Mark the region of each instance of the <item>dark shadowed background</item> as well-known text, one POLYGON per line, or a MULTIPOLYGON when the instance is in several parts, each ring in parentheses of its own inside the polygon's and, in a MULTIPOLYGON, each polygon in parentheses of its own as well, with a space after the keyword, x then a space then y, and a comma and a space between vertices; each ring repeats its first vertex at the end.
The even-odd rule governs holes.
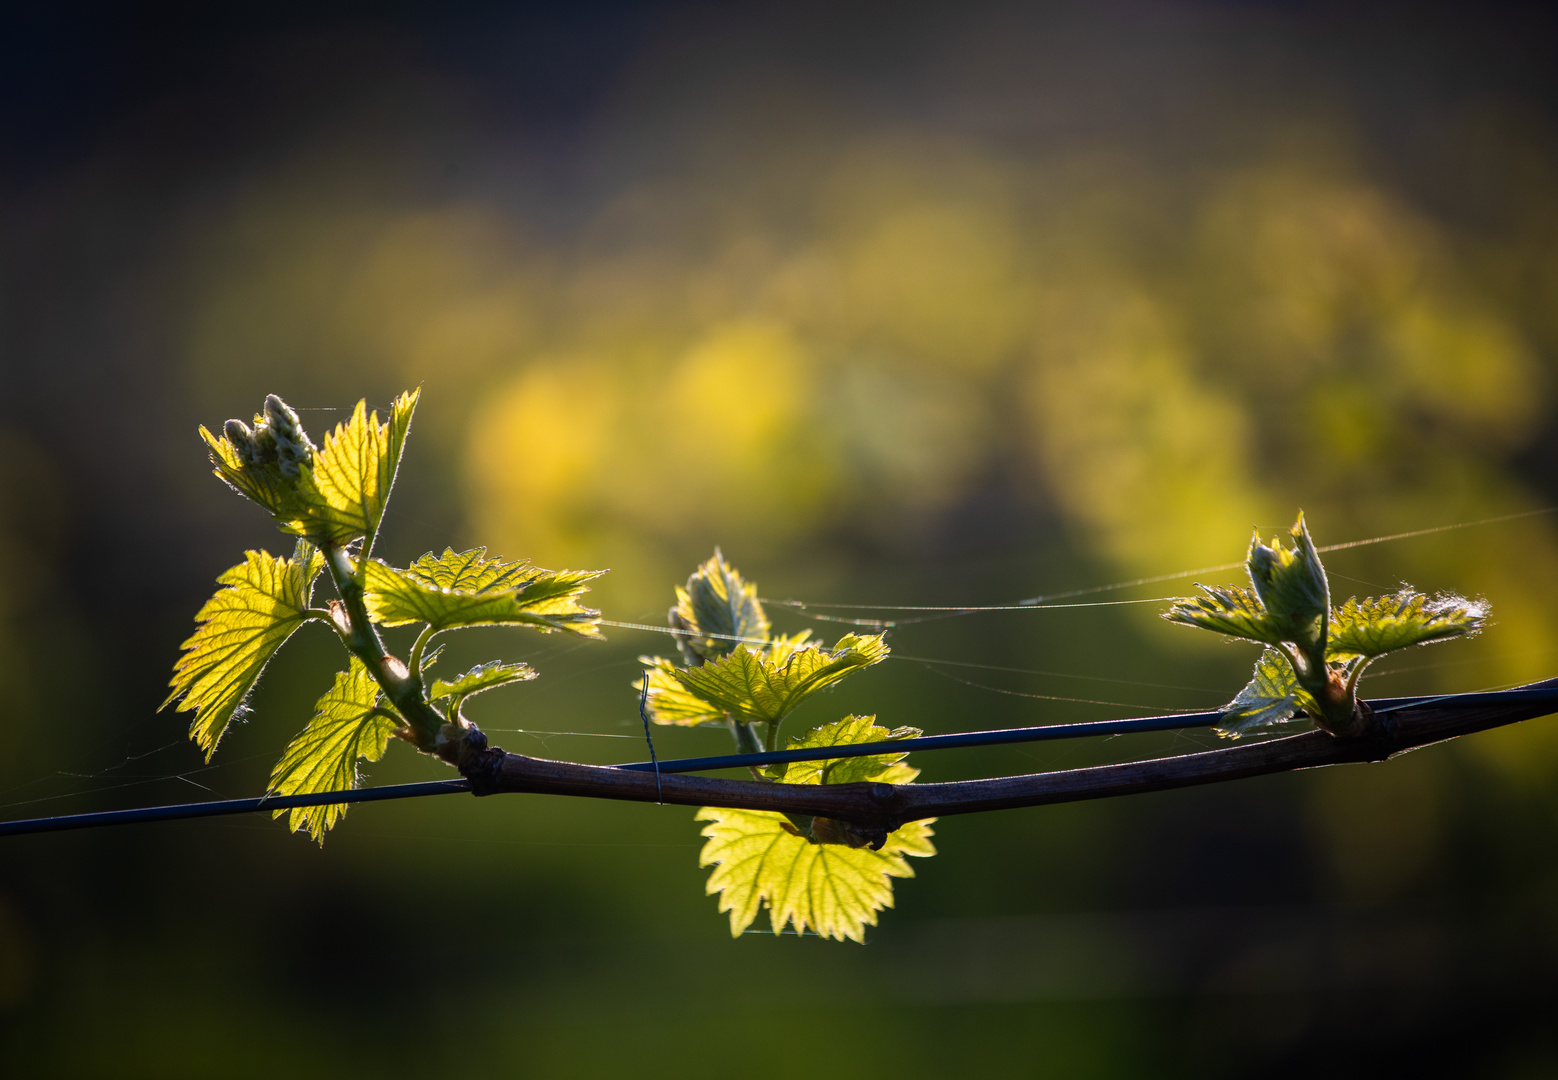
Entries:
MULTIPOLYGON (((979 605, 1223 563, 1304 508, 1320 544, 1521 513, 1558 504, 1558 22, 1546 6, 1113 2, 1097 4, 572 4, 534 10, 482 4, 33 5, 0 20, 0 816, 20 817, 254 793, 343 658, 325 631, 305 631, 279 658, 209 768, 159 702, 194 611, 245 547, 287 548, 262 515, 212 479, 196 431, 284 394, 318 435, 356 402, 425 387, 381 552, 398 561, 446 543, 611 573, 591 597, 615 620, 662 622, 674 586, 716 546, 775 599, 979 605)), ((355 808, 321 848, 258 816, 0 840, 0 1062, 8 1076, 119 1077, 429 1075, 858 1077, 917 1076, 1551 1075, 1558 1067, 1558 723, 1542 719, 1392 762, 1099 803, 949 820, 865 945, 729 932, 697 866, 699 831, 687 809, 520 797, 448 797, 355 808)), ((806 709, 813 724, 856 711, 938 732, 1217 706, 1246 678, 1253 651, 1165 625, 1147 605, 979 615, 895 628, 895 658, 806 709)), ((1338 553, 1328 560, 1339 596, 1414 585, 1487 596, 1496 624, 1482 638, 1384 661, 1370 695, 1482 689, 1558 674, 1558 516, 1536 515, 1338 553)), ((619 629, 602 645, 490 629, 456 642, 451 662, 525 657, 543 677, 471 708, 509 749, 604 763, 645 757, 630 679, 670 639, 619 629)), ((1030 771, 1210 745, 1205 734, 920 756, 925 780, 1030 771)), ((396 745, 368 782, 440 777, 446 768, 396 745)), ((720 731, 662 730, 662 756, 726 752, 720 731)), ((1184 580, 1107 594, 1122 599, 1176 595, 1184 580)), ((774 607, 781 629, 818 625, 774 607)))

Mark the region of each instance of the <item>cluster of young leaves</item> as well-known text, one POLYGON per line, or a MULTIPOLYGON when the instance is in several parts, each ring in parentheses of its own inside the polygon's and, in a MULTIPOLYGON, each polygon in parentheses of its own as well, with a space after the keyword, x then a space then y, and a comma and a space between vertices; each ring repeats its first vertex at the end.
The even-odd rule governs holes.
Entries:
MULTIPOLYGON (((678 590, 668 620, 676 633, 682 664, 660 657, 642 656, 646 674, 634 687, 644 693, 648 715, 660 725, 727 725, 741 750, 775 749, 781 724, 806 699, 855 672, 885 660, 890 651, 880 635, 845 635, 830 648, 812 641, 808 632, 774 636, 753 584, 745 582, 717 550, 678 590)), ((706 842, 699 865, 713 868, 706 891, 719 895, 719 910, 730 914, 732 935, 742 934, 766 904, 775 934, 787 926, 828 937, 860 941, 881 910, 892 905, 892 878, 914 876, 905 856, 934 856, 929 821, 909 823, 871 845, 848 825, 822 818, 800 819, 778 813, 705 807, 698 812, 706 842)), ((908 783, 919 773, 890 751, 880 755, 773 766, 754 771, 759 780, 795 784, 874 782, 908 783)), ((887 729, 874 725, 874 717, 850 716, 789 738, 787 749, 828 747, 912 738, 921 733, 913 728, 887 729)))
POLYGON ((1429 598, 1407 586, 1390 596, 1348 600, 1338 608, 1331 607, 1328 579, 1301 512, 1290 532, 1290 547, 1275 537, 1268 546, 1255 534, 1247 554, 1250 589, 1198 585, 1204 595, 1177 600, 1164 616, 1167 620, 1266 645, 1256 664, 1253 678, 1225 708, 1218 731, 1229 738, 1305 715, 1333 734, 1358 735, 1356 689, 1364 670, 1379 656, 1412 646, 1474 635, 1486 625, 1487 603, 1444 593, 1429 598))
MULTIPOLYGON (((291 558, 253 551, 218 579, 223 588, 196 614, 197 626, 175 666, 169 703, 194 714, 189 734, 209 759, 276 651, 304 622, 319 621, 333 629, 348 652, 348 667, 318 701, 311 721, 288 745, 271 773, 269 792, 283 795, 340 791, 357 786, 359 761, 379 761, 393 735, 455 765, 475 742, 462 704, 474 694, 536 677, 528 665, 493 661, 452 679, 425 683, 424 673, 435 657, 434 636, 463 627, 511 625, 597 638, 600 614, 579 601, 598 571, 554 571, 487 557, 485 549, 425 555, 401 569, 371 557, 420 393, 412 390, 396 399, 385 422, 363 402, 316 447, 291 408, 272 394, 250 425, 229 420, 221 437, 201 427, 217 477, 270 513, 283 532, 299 537, 291 558), (388 655, 379 627, 417 625, 421 630, 406 662, 388 655), (313 585, 327 570, 339 596, 323 608, 312 604, 313 585)), ((289 826, 320 840, 345 812, 344 804, 288 810, 289 826)))

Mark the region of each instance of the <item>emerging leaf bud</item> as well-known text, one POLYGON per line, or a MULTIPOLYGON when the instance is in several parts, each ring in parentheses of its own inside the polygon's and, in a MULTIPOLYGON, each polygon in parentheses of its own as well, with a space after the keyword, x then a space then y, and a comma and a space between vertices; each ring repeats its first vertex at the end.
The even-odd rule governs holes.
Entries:
POLYGON ((1282 640, 1292 641, 1307 649, 1323 641, 1329 605, 1329 588, 1323 567, 1301 513, 1290 532, 1293 546, 1285 549, 1280 538, 1273 538, 1270 546, 1261 543, 1257 532, 1250 545, 1247 565, 1252 586, 1282 640))
POLYGON ((229 419, 224 426, 224 433, 236 452, 241 463, 246 466, 258 464, 256 448, 254 442, 254 434, 246 423, 238 419, 229 419))
POLYGON ((283 475, 290 479, 297 479, 302 464, 311 464, 315 448, 302 426, 297 414, 277 395, 271 394, 266 397, 264 408, 268 431, 274 441, 278 466, 283 475))
POLYGON ((264 419, 262 415, 256 415, 253 433, 252 446, 253 458, 251 463, 255 465, 264 465, 274 462, 277 457, 276 441, 268 423, 264 419))

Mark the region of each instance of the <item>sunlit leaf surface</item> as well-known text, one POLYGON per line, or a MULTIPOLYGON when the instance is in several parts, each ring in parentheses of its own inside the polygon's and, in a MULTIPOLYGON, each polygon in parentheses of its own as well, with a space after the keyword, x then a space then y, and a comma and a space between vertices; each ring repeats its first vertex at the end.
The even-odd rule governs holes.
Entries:
MULTIPOLYGON (((764 773, 775 780, 793 784, 831 784, 874 781, 906 784, 918 774, 918 770, 902 764, 907 753, 888 753, 880 755, 788 763, 765 767, 764 773)), ((785 750, 811 749, 879 741, 891 741, 918 737, 924 733, 920 729, 904 726, 890 730, 874 725, 874 716, 852 716, 837 722, 821 726, 789 739, 785 750)))
POLYGON ((314 580, 322 568, 324 560, 312 546, 300 540, 291 559, 276 558, 263 551, 247 551, 245 561, 225 572, 216 580, 224 586, 197 612, 197 631, 182 644, 183 653, 175 666, 168 704, 179 698, 178 710, 195 712, 189 735, 209 758, 271 656, 306 619, 314 580))
POLYGON ((739 644, 764 644, 769 638, 770 624, 758 599, 756 586, 744 581, 716 549, 715 554, 690 577, 685 586, 676 588, 677 604, 670 612, 669 621, 673 628, 685 632, 676 639, 680 650, 690 667, 729 653, 739 644))
POLYGON ((302 466, 300 477, 288 478, 275 463, 261 465, 242 462, 237 447, 225 435, 217 436, 202 425, 198 431, 210 450, 214 474, 238 492, 269 511, 283 531, 296 536, 307 536, 328 531, 317 527, 316 515, 322 511, 322 502, 312 487, 309 465, 302 466))
MULTIPOLYGON (((304 794, 349 790, 358 786, 357 764, 359 757, 375 762, 382 757, 391 736, 402 725, 390 715, 375 708, 380 690, 368 669, 353 656, 349 670, 336 675, 332 688, 316 703, 314 716, 306 728, 291 741, 272 771, 268 792, 281 795, 304 794)), ((346 803, 274 811, 273 818, 288 814, 290 830, 306 829, 312 839, 322 842, 325 833, 347 812, 346 803)))
MULTIPOLYGON (((705 891, 719 895, 719 910, 730 914, 732 936, 739 936, 754 920, 763 904, 769 908, 771 927, 776 934, 790 926, 797 934, 808 930, 829 938, 863 941, 865 926, 876 924, 879 911, 893 905, 892 878, 915 876, 906 856, 928 857, 935 854, 929 821, 912 822, 889 834, 881 850, 809 842, 782 813, 705 807, 698 811, 697 820, 708 822, 702 833, 708 840, 700 856, 700 866, 714 866, 705 891)), ((901 762, 903 754, 889 754, 853 760, 849 769, 842 768, 847 758, 796 771, 792 782, 817 784, 825 773, 853 781, 908 783, 919 771, 901 762)), ((873 725, 873 717, 850 717, 791 740, 790 747, 839 745, 906 737, 902 728, 892 731, 873 725)))
POLYGON ((585 636, 598 636, 599 612, 579 605, 579 597, 588 590, 586 584, 605 571, 548 571, 523 563, 484 559, 485 549, 477 548, 460 554, 448 549, 440 556, 424 555, 404 571, 372 559, 365 564, 366 601, 372 618, 390 626, 424 622, 438 630, 467 625, 497 624, 532 625, 544 631, 561 630, 585 636))
POLYGON ((1215 730, 1225 737, 1235 738, 1254 729, 1286 722, 1303 710, 1299 700, 1308 696, 1297 685, 1291 665, 1278 649, 1267 648, 1256 663, 1252 679, 1226 707, 1221 721, 1215 730))
POLYGON ((451 699, 450 712, 457 713, 460 705, 466 698, 500 686, 536 678, 538 674, 534 668, 522 662, 505 663, 500 661, 492 661, 478 666, 452 680, 434 680, 429 692, 429 700, 438 701, 446 698, 451 699))
POLYGON ((377 412, 368 414, 365 401, 359 400, 350 419, 326 435, 314 461, 312 481, 326 508, 319 514, 331 540, 339 543, 377 531, 390 494, 420 392, 419 388, 402 394, 393 403, 388 421, 380 424, 377 412))
POLYGON ((1244 588, 1198 585, 1205 595, 1177 600, 1163 617, 1169 621, 1206 629, 1231 637, 1240 638, 1276 645, 1284 640, 1267 621, 1265 610, 1254 592, 1244 588))
POLYGON ((1333 613, 1327 655, 1331 659, 1373 658, 1394 650, 1455 637, 1474 635, 1482 629, 1487 617, 1486 603, 1447 595, 1430 598, 1407 588, 1394 595, 1360 600, 1352 597, 1333 613))
MULTIPOLYGON (((639 660, 647 666, 643 678, 648 680, 647 708, 651 719, 658 724, 688 726, 725 722, 727 718, 724 710, 686 689, 677 677, 675 666, 666 658, 643 656, 639 660)), ((643 690, 643 681, 633 683, 635 690, 643 690)))
POLYGON ((779 642, 760 652, 744 647, 695 668, 673 670, 674 677, 691 693, 744 721, 777 722, 794 710, 806 697, 833 684, 853 672, 883 661, 890 652, 881 635, 849 635, 844 636, 830 649, 809 645, 797 646, 792 639, 779 642))

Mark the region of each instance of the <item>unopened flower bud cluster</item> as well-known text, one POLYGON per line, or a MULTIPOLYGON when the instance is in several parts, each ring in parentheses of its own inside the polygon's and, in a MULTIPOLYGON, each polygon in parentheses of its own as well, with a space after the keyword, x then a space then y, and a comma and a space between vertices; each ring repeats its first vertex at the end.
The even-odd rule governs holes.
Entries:
POLYGON ((304 429, 295 411, 275 394, 266 397, 263 415, 256 415, 253 429, 239 419, 229 419, 224 426, 224 432, 243 466, 261 466, 274 463, 285 478, 296 481, 302 464, 311 464, 315 448, 304 429))

